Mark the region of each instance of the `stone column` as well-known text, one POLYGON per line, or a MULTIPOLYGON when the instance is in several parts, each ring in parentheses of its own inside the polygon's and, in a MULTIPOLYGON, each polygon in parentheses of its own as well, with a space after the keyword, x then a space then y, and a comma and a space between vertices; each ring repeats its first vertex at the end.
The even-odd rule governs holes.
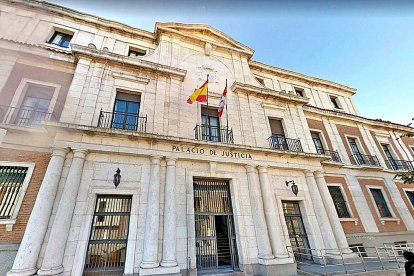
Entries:
POLYGON ((321 230, 324 243, 326 249, 334 249, 338 248, 332 229, 328 216, 327 212, 324 205, 316 183, 312 171, 306 169, 305 174, 306 180, 311 198, 315 211, 316 216, 321 230))
POLYGON ((159 216, 160 212, 159 208, 160 202, 160 164, 161 156, 151 156, 150 160, 151 160, 150 176, 147 199, 147 205, 144 240, 144 246, 143 259, 140 267, 145 269, 146 268, 154 268, 159 266, 158 257, 158 245, 159 223, 159 216))
POLYGON ((247 175, 249 190, 250 203, 252 211, 253 220, 256 233, 256 237, 258 248, 258 257, 265 260, 274 259, 272 252, 267 226, 264 213, 262 197, 261 196, 260 187, 258 181, 255 167, 251 165, 246 166, 247 171, 247 175))
POLYGON ((314 171, 315 178, 319 192, 321 196, 323 204, 327 213, 336 242, 339 248, 349 248, 348 243, 343 229, 336 211, 335 206, 325 181, 324 176, 322 171, 314 171))
POLYGON ((12 270, 7 273, 8 276, 15 275, 25 276, 35 274, 37 271, 36 265, 41 248, 46 232, 57 190, 63 167, 66 154, 69 150, 61 148, 54 148, 53 152, 40 188, 33 208, 21 243, 13 264, 12 270))
POLYGON ((62 264, 67 240, 69 233, 77 197, 79 187, 87 150, 81 149, 73 149, 74 154, 73 158, 62 193, 62 196, 59 203, 55 218, 53 222, 43 261, 41 268, 38 272, 38 275, 58 275, 64 271, 62 264))
POLYGON ((264 212, 268 231, 270 235, 270 240, 272 248, 273 253, 276 258, 287 258, 288 256, 281 223, 279 213, 278 207, 275 203, 274 194, 268 179, 267 167, 263 166, 258 166, 260 184, 261 188, 261 192, 263 200, 264 212))
POLYGON ((166 267, 172 267, 177 266, 176 257, 176 197, 175 193, 176 177, 176 160, 172 158, 167 158, 166 179, 165 189, 164 196, 165 194, 164 207, 164 221, 163 244, 163 255, 162 259, 161 266, 166 267))

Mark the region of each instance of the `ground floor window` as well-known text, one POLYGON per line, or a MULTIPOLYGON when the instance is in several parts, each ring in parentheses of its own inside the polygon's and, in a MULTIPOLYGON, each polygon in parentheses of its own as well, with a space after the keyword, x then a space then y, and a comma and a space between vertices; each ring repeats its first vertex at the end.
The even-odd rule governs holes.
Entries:
POLYGON ((132 200, 132 196, 106 195, 98 195, 95 207, 87 253, 86 257, 84 275, 123 275, 125 263, 128 233, 129 229, 130 213, 132 200))

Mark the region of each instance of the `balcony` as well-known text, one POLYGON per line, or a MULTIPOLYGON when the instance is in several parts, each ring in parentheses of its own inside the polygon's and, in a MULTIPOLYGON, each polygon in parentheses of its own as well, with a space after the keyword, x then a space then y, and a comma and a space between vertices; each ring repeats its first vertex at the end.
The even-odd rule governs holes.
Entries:
POLYGON ((281 135, 273 135, 268 138, 270 148, 281 150, 293 151, 298 152, 303 152, 303 147, 302 149, 301 143, 299 139, 293 139, 287 138, 281 135))
POLYGON ((391 159, 389 159, 385 161, 386 163, 386 165, 389 169, 397 171, 399 170, 408 171, 414 171, 414 163, 413 161, 397 160, 391 159))
POLYGON ((234 144, 233 132, 232 129, 228 128, 229 127, 221 128, 216 126, 202 125, 196 125, 194 129, 195 133, 195 139, 197 140, 201 140, 217 142, 225 143, 230 144, 234 144))
MULTIPOLYGON (((355 154, 351 156, 354 162, 352 163, 354 164, 359 165, 363 165, 377 167, 381 167, 381 166, 377 157, 375 156, 360 154, 355 154)), ((352 162, 352 160, 350 161, 352 162)))
POLYGON ((101 110, 98 121, 97 127, 106 128, 118 129, 127 130, 133 131, 146 132, 147 116, 140 117, 139 115, 135 114, 130 114, 123 112, 106 112, 101 110))
POLYGON ((46 121, 55 120, 54 114, 43 110, 29 108, 27 107, 23 108, 4 106, 0 106, 0 124, 12 125, 28 127, 39 128, 41 127, 42 121, 46 121))
POLYGON ((318 147, 317 152, 318 154, 325 155, 329 156, 333 162, 342 163, 342 161, 338 152, 338 151, 331 150, 327 150, 319 148, 318 147))

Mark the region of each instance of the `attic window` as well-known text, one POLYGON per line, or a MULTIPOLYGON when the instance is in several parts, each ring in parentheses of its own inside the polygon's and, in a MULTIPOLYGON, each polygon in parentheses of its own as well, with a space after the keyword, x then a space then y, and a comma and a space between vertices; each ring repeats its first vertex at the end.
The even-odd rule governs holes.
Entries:
POLYGON ((142 49, 134 48, 130 47, 129 49, 128 56, 131 57, 135 57, 142 56, 146 55, 146 51, 142 49))
POLYGON ((300 97, 304 97, 305 96, 304 89, 300 88, 296 88, 295 86, 294 90, 296 95, 300 97))
POLYGON ((338 98, 339 97, 334 96, 330 96, 330 99, 334 108, 338 109, 342 109, 342 107, 338 98))
POLYGON ((265 86, 264 79, 256 76, 257 77, 255 77, 258 82, 263 86, 265 86))

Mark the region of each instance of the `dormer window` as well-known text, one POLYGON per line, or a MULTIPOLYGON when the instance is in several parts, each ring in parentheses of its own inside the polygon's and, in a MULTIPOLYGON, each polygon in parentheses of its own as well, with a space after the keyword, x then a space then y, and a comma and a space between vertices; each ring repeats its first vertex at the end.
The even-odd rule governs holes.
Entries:
POLYGON ((142 49, 135 48, 131 48, 130 46, 128 54, 129 57, 137 57, 146 55, 146 51, 142 49))
POLYGON ((338 98, 339 97, 334 96, 330 96, 330 99, 332 104, 334 108, 338 109, 342 109, 342 107, 338 98))
POLYGON ((61 47, 68 48, 70 44, 70 42, 74 34, 64 33, 60 31, 55 31, 52 36, 49 40, 48 43, 56 45, 61 47))

